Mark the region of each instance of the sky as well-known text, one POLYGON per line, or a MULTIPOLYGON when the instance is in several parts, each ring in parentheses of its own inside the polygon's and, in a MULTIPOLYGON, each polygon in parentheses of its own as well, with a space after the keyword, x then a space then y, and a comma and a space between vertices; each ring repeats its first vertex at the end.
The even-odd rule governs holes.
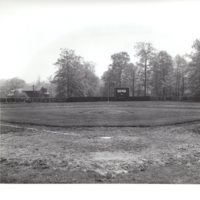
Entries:
POLYGON ((69 1, 65 0, 39 0, 32 1, 18 0, 0 0, 0 79, 6 79, 14 77, 21 78, 28 82, 35 82, 39 77, 42 81, 53 75, 57 68, 54 64, 59 56, 61 47, 75 50, 76 54, 82 56, 85 60, 95 63, 95 72, 100 78, 111 62, 110 56, 115 53, 125 51, 129 53, 132 62, 135 62, 135 56, 134 46, 136 42, 151 42, 156 49, 161 50, 165 50, 173 56, 177 54, 183 55, 192 51, 191 46, 195 39, 200 38, 200 27, 199 23, 200 17, 200 1, 190 0, 130 0, 109 0, 105 1, 79 0, 69 1))

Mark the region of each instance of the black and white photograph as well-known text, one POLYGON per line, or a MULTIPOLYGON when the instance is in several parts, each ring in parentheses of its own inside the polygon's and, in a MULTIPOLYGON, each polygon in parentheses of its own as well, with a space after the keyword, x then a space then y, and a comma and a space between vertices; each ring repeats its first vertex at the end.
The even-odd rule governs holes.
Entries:
POLYGON ((151 185, 166 184, 174 185, 189 184, 196 185, 200 184, 200 1, 194 0, 98 0, 94 1, 90 0, 39 0, 32 1, 20 0, 0 0, 0 180, 0 184, 74 184, 124 184, 147 184, 151 185))

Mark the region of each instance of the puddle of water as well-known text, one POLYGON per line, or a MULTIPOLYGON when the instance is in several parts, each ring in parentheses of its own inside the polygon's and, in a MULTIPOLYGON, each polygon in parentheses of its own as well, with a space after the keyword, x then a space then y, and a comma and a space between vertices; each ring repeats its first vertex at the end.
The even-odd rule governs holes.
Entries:
POLYGON ((100 139, 111 139, 111 137, 106 136, 104 137, 100 137, 100 139))

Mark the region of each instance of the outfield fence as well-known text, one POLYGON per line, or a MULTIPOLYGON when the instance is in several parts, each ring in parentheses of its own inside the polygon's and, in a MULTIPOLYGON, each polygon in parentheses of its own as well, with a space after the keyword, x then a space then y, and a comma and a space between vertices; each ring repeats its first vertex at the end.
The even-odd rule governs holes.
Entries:
POLYGON ((200 102, 200 96, 196 97, 183 97, 178 99, 174 97, 158 97, 142 96, 138 96, 136 97, 127 97, 123 98, 109 97, 79 97, 61 98, 25 98, 0 98, 0 102, 3 103, 20 103, 26 102, 24 103, 38 102, 49 103, 54 102, 58 103, 59 102, 89 102, 108 101, 185 101, 200 102))
POLYGON ((48 103, 53 102, 90 102, 107 101, 149 101, 152 99, 148 96, 146 97, 131 97, 125 98, 107 97, 79 97, 61 98, 26 98, 28 99, 22 98, 0 98, 0 102, 3 103, 11 103, 28 102, 26 103, 33 102, 45 102, 43 103, 50 102, 48 103))

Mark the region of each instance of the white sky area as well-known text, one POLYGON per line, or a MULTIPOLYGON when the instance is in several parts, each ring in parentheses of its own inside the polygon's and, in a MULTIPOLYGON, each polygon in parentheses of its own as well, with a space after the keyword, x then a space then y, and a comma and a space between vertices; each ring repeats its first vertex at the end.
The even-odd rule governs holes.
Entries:
POLYGON ((85 60, 94 62, 96 65, 95 72, 100 77, 111 62, 110 57, 113 53, 117 53, 121 51, 127 51, 131 57, 131 61, 135 63, 134 54, 134 44, 139 41, 152 42, 155 48, 159 50, 165 50, 172 55, 190 53, 192 44, 195 39, 200 38, 200 2, 191 0, 180 1, 164 0, 160 1, 156 0, 142 1, 118 1, 114 3, 113 1, 91 2, 92 1, 84 2, 77 1, 73 4, 68 1, 39 1, 20 1, 0 0, 0 79, 5 79, 14 77, 18 77, 30 82, 36 81, 39 76, 41 80, 45 80, 51 75, 53 75, 56 69, 55 63, 60 53, 60 48, 65 48, 74 49, 77 55, 83 56, 85 60))

